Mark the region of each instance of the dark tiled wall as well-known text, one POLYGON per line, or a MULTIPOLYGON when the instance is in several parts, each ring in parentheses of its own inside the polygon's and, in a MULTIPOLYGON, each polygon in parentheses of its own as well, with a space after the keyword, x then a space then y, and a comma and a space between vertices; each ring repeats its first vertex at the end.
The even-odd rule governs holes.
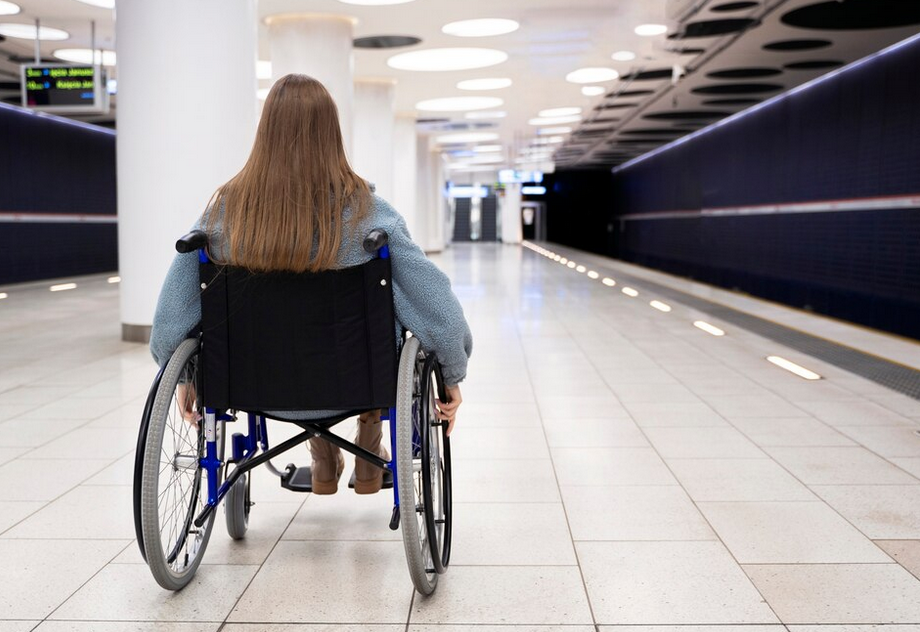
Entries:
POLYGON ((920 208, 858 210, 818 213, 702 217, 694 213, 685 218, 618 221, 623 215, 839 200, 920 195, 920 98, 916 79, 920 74, 920 40, 878 57, 614 174, 614 203, 609 214, 617 222, 617 246, 607 254, 667 271, 903 335, 920 338, 920 208))
MULTIPOLYGON (((116 215, 116 181, 115 136, 110 133, 79 127, 14 109, 0 107, 0 213, 108 215, 116 215)), ((90 223, 5 223, 0 223, 0 285, 117 270, 116 224, 90 223)))

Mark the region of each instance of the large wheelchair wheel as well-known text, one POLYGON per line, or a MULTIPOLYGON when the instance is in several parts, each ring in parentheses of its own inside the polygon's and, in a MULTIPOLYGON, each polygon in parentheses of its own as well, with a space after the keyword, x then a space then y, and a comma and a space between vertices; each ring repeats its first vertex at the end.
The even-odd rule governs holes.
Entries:
POLYGON ((447 424, 441 425, 435 414, 435 401, 439 378, 434 357, 427 358, 421 350, 417 338, 408 338, 400 356, 396 418, 397 483, 400 502, 400 522, 410 576, 416 589, 426 596, 435 590, 439 574, 444 572, 449 562, 451 533, 451 489, 449 441, 445 433, 447 424))
MULTIPOLYGON (((197 395, 201 394, 198 364, 199 344, 198 339, 186 339, 174 353, 163 372, 143 422, 146 428, 138 503, 144 553, 149 567, 158 584, 167 590, 179 590, 189 583, 200 564, 212 530, 215 511, 201 528, 195 527, 193 520, 207 505, 207 476, 200 464, 200 459, 205 456, 205 436, 203 419, 195 426, 182 418, 177 389, 184 384, 195 385, 197 395)), ((218 423, 218 458, 223 459, 223 423, 218 423)), ((195 408, 201 411, 200 396, 195 408)))

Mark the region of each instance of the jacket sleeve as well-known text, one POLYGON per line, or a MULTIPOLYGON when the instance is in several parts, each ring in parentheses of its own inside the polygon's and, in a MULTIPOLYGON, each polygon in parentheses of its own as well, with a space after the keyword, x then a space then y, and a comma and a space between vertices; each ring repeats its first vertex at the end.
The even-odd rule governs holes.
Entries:
POLYGON ((404 220, 393 209, 389 209, 395 217, 395 222, 390 222, 389 244, 393 278, 394 301, 397 320, 418 339, 423 349, 436 353, 442 367, 443 377, 447 385, 455 385, 466 377, 468 360, 472 351, 472 336, 459 301, 451 289, 450 279, 431 262, 412 240, 404 220))
POLYGON ((201 318, 201 310, 199 292, 198 257, 197 252, 176 255, 166 277, 158 299, 151 332, 150 345, 151 352, 156 362, 162 367, 167 363, 174 352, 191 331, 197 326, 201 318))

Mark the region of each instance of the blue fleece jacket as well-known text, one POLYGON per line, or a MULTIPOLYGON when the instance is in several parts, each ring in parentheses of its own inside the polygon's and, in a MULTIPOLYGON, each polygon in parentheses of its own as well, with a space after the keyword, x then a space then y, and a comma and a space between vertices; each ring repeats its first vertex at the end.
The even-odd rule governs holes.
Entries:
MULTIPOLYGON (((389 203, 375 194, 371 210, 355 231, 347 230, 338 254, 337 266, 348 267, 363 264, 372 257, 362 249, 363 239, 371 229, 380 228, 388 232, 392 270, 395 314, 399 325, 412 332, 425 350, 435 352, 441 362, 445 384, 454 385, 465 379, 468 359, 472 350, 472 336, 459 302, 451 290, 449 278, 433 264, 412 240, 404 220, 389 203)), ((154 358, 160 366, 164 366, 188 333, 196 327, 201 317, 197 252, 176 255, 167 276, 159 297, 152 328, 150 346, 154 358)), ((211 236, 212 242, 220 242, 220 233, 211 236)), ((348 224, 350 214, 347 208, 344 221, 348 224)))

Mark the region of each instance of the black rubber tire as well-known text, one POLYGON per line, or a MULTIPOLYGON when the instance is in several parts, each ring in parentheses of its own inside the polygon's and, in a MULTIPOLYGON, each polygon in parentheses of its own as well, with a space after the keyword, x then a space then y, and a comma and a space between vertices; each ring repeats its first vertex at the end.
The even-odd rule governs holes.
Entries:
MULTIPOLYGON (((207 503, 206 476, 197 461, 204 455, 203 421, 199 423, 200 432, 183 420, 179 414, 175 393, 179 384, 189 382, 199 385, 197 366, 199 343, 198 339, 186 339, 173 354, 164 370, 154 398, 146 430, 140 494, 140 517, 146 561, 158 584, 168 590, 179 591, 190 582, 200 564, 213 527, 214 513, 200 529, 194 527, 193 520, 207 503), (162 481, 164 473, 169 479, 162 481)), ((222 424, 218 423, 218 458, 223 459, 223 439, 222 424)))
POLYGON ((250 510, 250 477, 248 473, 244 473, 233 485, 228 491, 224 500, 227 530, 230 537, 236 541, 244 538, 247 530, 250 510))
POLYGON ((408 337, 400 354, 397 390, 396 423, 396 452, 397 470, 396 481, 400 502, 400 523, 410 578, 417 591, 424 595, 429 595, 436 589, 438 574, 433 565, 431 550, 427 538, 427 525, 424 515, 424 501, 421 476, 421 450, 418 442, 421 405, 420 377, 424 355, 416 338, 408 337))
POLYGON ((442 379, 438 370, 436 356, 431 355, 426 359, 421 373, 420 426, 424 512, 433 567, 438 574, 443 574, 449 564, 452 529, 452 498, 449 444, 449 438, 446 434, 447 424, 440 421, 436 415, 435 402, 436 392, 441 399, 445 394, 442 379))

